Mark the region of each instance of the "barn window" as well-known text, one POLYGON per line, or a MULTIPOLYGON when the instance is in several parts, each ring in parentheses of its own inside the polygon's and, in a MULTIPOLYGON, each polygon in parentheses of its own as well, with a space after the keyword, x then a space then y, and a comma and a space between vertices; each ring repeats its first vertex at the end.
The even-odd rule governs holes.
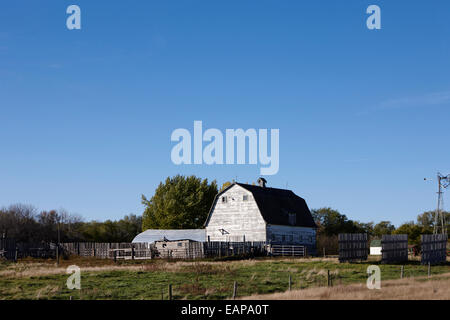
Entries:
POLYGON ((296 214, 294 213, 290 213, 289 216, 289 224, 291 225, 295 225, 296 223, 296 214))
POLYGON ((243 195, 243 201, 248 201, 248 195, 243 195))
POLYGON ((181 243, 176 244, 179 246, 177 247, 182 247, 184 245, 181 243))
POLYGON ((222 197, 222 202, 225 203, 227 202, 227 197, 225 196, 222 197))

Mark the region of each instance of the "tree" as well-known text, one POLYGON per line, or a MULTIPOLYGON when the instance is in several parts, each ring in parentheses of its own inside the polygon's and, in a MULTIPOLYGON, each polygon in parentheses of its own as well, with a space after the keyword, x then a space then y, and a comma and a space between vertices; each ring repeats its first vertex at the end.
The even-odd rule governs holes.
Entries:
POLYGON ((9 208, 0 208, 0 237, 14 238, 17 242, 51 242, 56 243, 58 239, 62 242, 76 242, 80 241, 97 242, 131 242, 136 235, 141 232, 142 222, 142 218, 131 214, 118 221, 114 221, 108 220, 104 222, 83 222, 80 216, 69 213, 63 209, 57 210, 42 211, 37 214, 35 207, 19 204, 7 207, 9 208))
MULTIPOLYGON (((417 216, 417 224, 422 227, 426 230, 430 232, 433 232, 434 227, 435 223, 435 215, 436 211, 432 210, 434 211, 427 211, 422 213, 417 216)), ((448 229, 450 221, 450 212, 445 211, 441 211, 444 216, 445 221, 448 229)), ((438 221, 438 226, 440 226, 442 221, 438 221)))
POLYGON ((374 233, 374 222, 362 223, 364 222, 355 221, 353 222, 356 228, 358 233, 366 233, 370 236, 372 236, 374 233))
POLYGON ((313 209, 311 212, 314 219, 318 227, 318 233, 322 233, 328 236, 335 235, 342 233, 352 233, 365 232, 363 228, 359 225, 353 221, 349 219, 338 211, 328 207, 327 208, 313 209))
POLYGON ((173 229, 200 228, 206 220, 209 210, 218 191, 216 181, 209 184, 207 179, 202 180, 194 176, 185 177, 185 176, 178 175, 172 178, 168 177, 164 183, 161 182, 155 192, 154 196, 149 200, 142 194, 142 203, 146 207, 143 214, 142 223, 142 229, 173 229))
POLYGON ((126 216, 122 219, 117 221, 107 220, 103 222, 91 221, 82 225, 81 228, 82 237, 84 241, 93 242, 131 242, 136 235, 142 231, 142 218, 132 214, 126 216))
POLYGON ((36 209, 32 206, 20 204, 16 204, 0 210, 0 237, 7 237, 16 239, 18 241, 34 241, 39 239, 39 225, 36 220, 36 209))
POLYGON ((219 191, 220 192, 221 192, 231 185, 232 185, 232 182, 227 181, 223 183, 219 191))
POLYGON ((380 222, 374 226, 373 231, 373 235, 379 237, 380 237, 383 235, 390 235, 395 230, 395 226, 389 221, 382 221, 380 222))
POLYGON ((421 240, 420 237, 421 234, 428 234, 433 232, 424 227, 414 223, 414 221, 410 221, 403 224, 396 229, 393 233, 394 234, 407 234, 408 236, 408 241, 411 245, 412 244, 420 245, 421 240))

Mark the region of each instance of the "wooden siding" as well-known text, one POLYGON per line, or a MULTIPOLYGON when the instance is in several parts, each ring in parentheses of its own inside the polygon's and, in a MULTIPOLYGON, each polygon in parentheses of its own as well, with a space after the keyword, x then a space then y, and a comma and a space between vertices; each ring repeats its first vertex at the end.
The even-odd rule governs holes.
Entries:
POLYGON ((266 224, 260 213, 260 212, 251 192, 248 191, 240 186, 236 185, 231 188, 219 196, 214 204, 212 213, 206 227, 207 238, 211 241, 243 241, 245 236, 245 241, 266 241, 266 224), (246 201, 242 200, 245 194, 249 200, 246 201), (227 201, 223 203, 222 198, 227 196, 227 201), (220 229, 224 230, 229 234, 222 234, 220 229))
POLYGON ((293 226, 267 225, 264 220, 254 199, 252 193, 239 185, 235 185, 218 197, 213 207, 212 213, 206 226, 206 234, 210 241, 264 241, 277 243, 294 244, 301 244, 306 246, 310 249, 315 247, 316 239, 316 232, 314 228, 309 228, 293 226), (223 201, 223 197, 226 197, 226 202, 223 201), (221 229, 225 231, 223 235, 221 229), (246 201, 243 200, 246 195, 246 201))

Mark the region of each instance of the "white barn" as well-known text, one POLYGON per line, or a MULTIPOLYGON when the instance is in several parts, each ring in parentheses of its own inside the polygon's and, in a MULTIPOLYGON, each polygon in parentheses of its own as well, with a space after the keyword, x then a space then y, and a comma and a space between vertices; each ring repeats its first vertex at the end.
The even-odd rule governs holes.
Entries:
POLYGON ((298 244, 307 246, 310 253, 314 253, 316 249, 316 225, 309 209, 304 199, 296 195, 292 191, 266 187, 264 179, 258 179, 259 186, 238 183, 234 183, 225 189, 216 196, 205 224, 207 241, 263 241, 267 243, 298 244))

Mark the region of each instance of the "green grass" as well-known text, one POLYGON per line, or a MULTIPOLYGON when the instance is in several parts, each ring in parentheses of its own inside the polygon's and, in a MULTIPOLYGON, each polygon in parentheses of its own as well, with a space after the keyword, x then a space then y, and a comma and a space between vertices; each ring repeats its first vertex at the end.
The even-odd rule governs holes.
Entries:
MULTIPOLYGON (((297 289, 327 285, 327 269, 333 274, 333 284, 365 283, 367 279, 366 269, 370 264, 380 265, 382 280, 395 279, 400 278, 400 265, 384 265, 377 262, 351 263, 339 263, 333 260, 310 259, 306 260, 298 259, 285 260, 267 259, 238 261, 181 263, 162 261, 129 261, 118 263, 125 269, 117 270, 83 271, 83 266, 95 266, 96 262, 92 259, 84 261, 78 260, 64 262, 63 268, 70 264, 78 264, 81 268, 81 290, 69 290, 66 286, 67 274, 33 275, 32 271, 36 266, 36 262, 30 261, 16 265, 12 263, 0 263, 0 299, 67 299, 71 296, 75 299, 153 299, 168 298, 168 283, 172 284, 174 299, 221 299, 230 298, 234 281, 238 282, 238 295, 243 296, 286 291, 288 287, 288 279, 291 274, 293 289, 297 289), (15 272, 30 270, 30 275, 15 275, 15 272), (7 276, 1 275, 1 271, 15 270, 7 276), (136 267, 127 271, 127 267, 136 267)), ((404 277, 427 276, 427 267, 417 262, 410 262, 404 265, 404 277)), ((431 267, 434 274, 450 273, 449 262, 445 265, 431 267)), ((55 268, 54 263, 40 262, 39 268, 55 268)), ((100 267, 116 266, 109 262, 99 261, 100 267)))

